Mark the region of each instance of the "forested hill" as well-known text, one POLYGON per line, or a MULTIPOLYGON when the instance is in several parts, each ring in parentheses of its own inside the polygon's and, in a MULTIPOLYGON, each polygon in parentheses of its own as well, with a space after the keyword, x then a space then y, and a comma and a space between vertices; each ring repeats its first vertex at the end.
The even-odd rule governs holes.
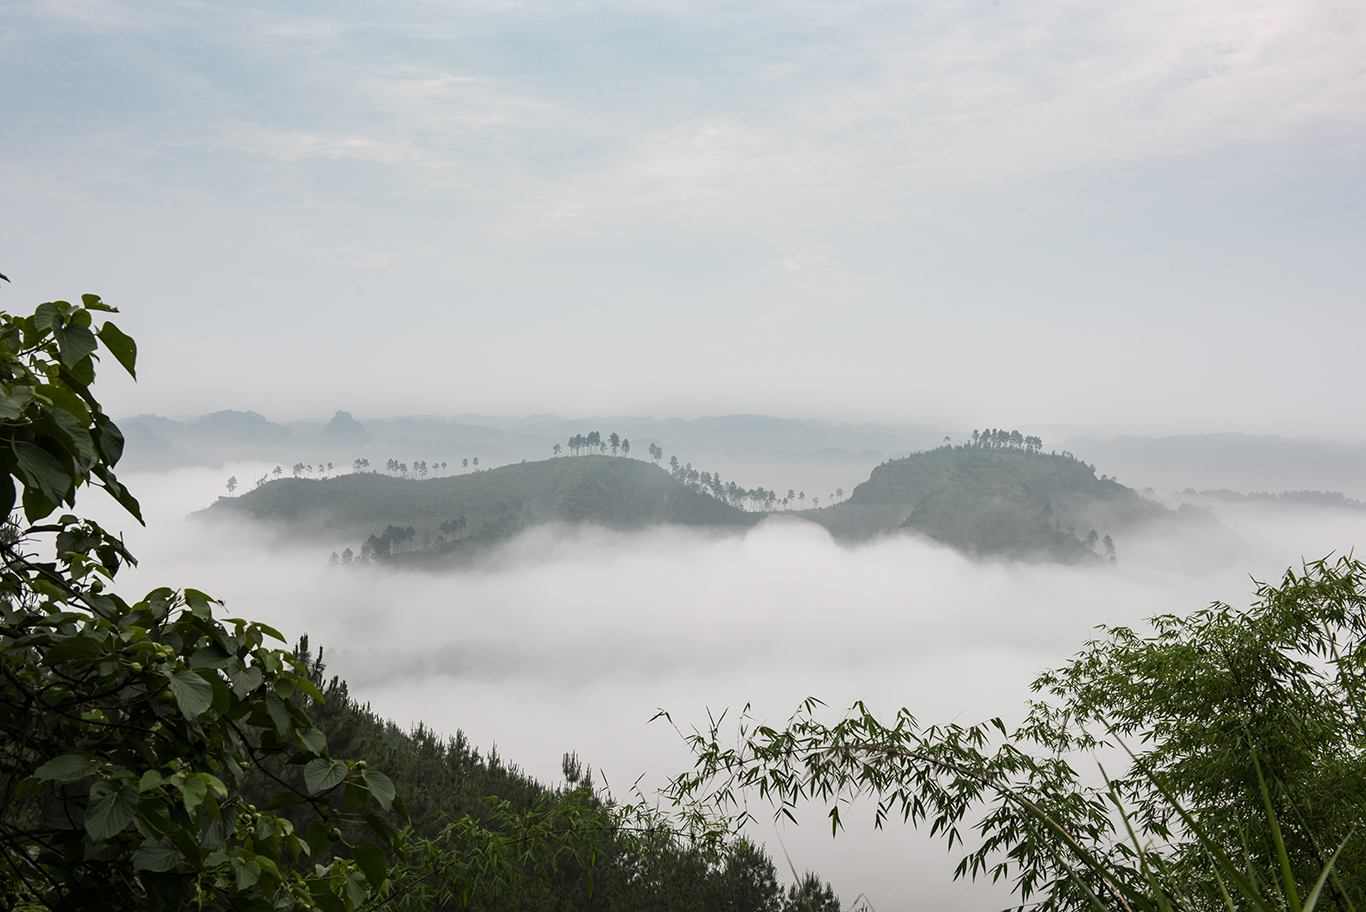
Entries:
POLYGON ((761 518, 682 485, 657 465, 637 459, 595 455, 521 463, 449 477, 415 480, 374 473, 349 474, 327 479, 281 478, 234 498, 221 498, 200 515, 236 516, 287 525, 303 534, 320 531, 368 534, 391 525, 414 528, 416 542, 439 537, 461 539, 548 522, 592 523, 624 529, 663 523, 718 526, 748 526, 761 518))
MULTIPOLYGON (((376 473, 349 474, 327 479, 284 478, 266 483, 236 498, 222 498, 200 515, 241 517, 283 525, 296 534, 349 538, 339 560, 365 557, 413 565, 439 566, 464 560, 528 527, 547 522, 590 523, 624 530, 666 523, 739 529, 753 525, 768 513, 744 511, 648 461, 591 454, 523 463, 449 477, 417 480, 376 473)), ((825 525, 839 539, 857 541, 898 530, 923 534, 969 554, 1073 563, 1104 558, 1118 539, 1143 522, 1175 519, 1178 515, 1067 454, 1043 453, 1037 440, 1006 432, 970 444, 942 447, 883 463, 842 504, 790 514, 825 525)))
POLYGON ((1176 518, 1174 513, 1105 476, 1097 477, 1093 468, 1067 454, 1046 454, 1034 443, 1002 444, 984 439, 980 444, 942 447, 884 463, 842 503, 807 515, 841 538, 857 540, 898 529, 922 533, 968 553, 1073 562, 1095 559, 1105 536, 1121 533, 1143 522, 1176 518))

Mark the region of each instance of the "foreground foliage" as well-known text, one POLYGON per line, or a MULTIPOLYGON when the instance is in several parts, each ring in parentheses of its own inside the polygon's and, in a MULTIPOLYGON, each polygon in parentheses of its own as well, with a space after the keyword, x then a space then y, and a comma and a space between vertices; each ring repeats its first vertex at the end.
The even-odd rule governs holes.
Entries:
POLYGON ((768 856, 744 841, 731 841, 705 816, 692 817, 690 837, 645 802, 616 806, 566 757, 567 787, 548 790, 492 757, 482 758, 459 738, 443 743, 424 730, 404 735, 355 703, 339 680, 323 685, 321 661, 301 647, 284 650, 280 634, 263 623, 216 617, 219 604, 199 590, 159 588, 128 602, 112 588, 119 569, 135 562, 119 538, 92 521, 56 511, 86 486, 101 486, 141 522, 139 504, 114 476, 124 439, 90 391, 101 347, 134 375, 137 346, 112 323, 95 321, 114 310, 90 294, 80 304, 45 303, 29 318, 0 313, 0 514, 11 518, 0 527, 0 908, 148 910, 423 909, 631 909, 781 912, 788 909, 768 856), (396 772, 419 812, 412 818, 383 766, 396 772))
POLYGON ((114 310, 88 294, 80 307, 59 301, 41 305, 31 317, 0 316, 0 515, 8 515, 20 488, 23 521, 11 520, 0 543, 0 686, 0 887, 5 905, 39 904, 54 908, 292 908, 354 909, 387 881, 386 854, 376 842, 356 842, 343 859, 330 851, 340 837, 330 799, 343 793, 355 817, 393 805, 393 783, 359 763, 333 758, 323 735, 300 707, 298 695, 321 697, 289 651, 266 645, 280 636, 265 624, 214 618, 212 598, 195 590, 157 589, 130 603, 109 588, 121 567, 134 561, 119 539, 91 521, 53 513, 87 484, 103 487, 140 521, 138 503, 114 476, 123 438, 91 393, 100 343, 132 375, 137 346, 110 321, 94 329, 94 315, 114 310), (260 808, 242 799, 241 786, 272 756, 302 767, 303 789, 280 789, 260 808), (295 802, 312 810, 305 827, 295 827, 275 809, 295 802), (312 855, 320 862, 309 867, 297 863, 312 855))
POLYGON ((390 774, 411 813, 411 826, 403 835, 415 848, 395 882, 394 909, 578 910, 652 910, 656 912, 797 912, 814 899, 816 912, 840 908, 831 888, 812 873, 805 876, 802 893, 782 892, 774 864, 762 849, 742 840, 726 839, 716 820, 667 818, 642 802, 617 804, 594 781, 593 771, 571 753, 562 758, 563 783, 545 786, 493 752, 481 753, 460 733, 444 738, 422 725, 405 732, 351 697, 345 682, 335 677, 324 682, 324 663, 310 654, 305 641, 298 651, 326 699, 312 714, 335 750, 367 758, 371 768, 390 774))
POLYGON ((1357 908, 1366 900, 1366 836, 1358 827, 1366 810, 1366 746, 1361 687, 1366 644, 1366 566, 1349 557, 1288 572, 1278 586, 1260 585, 1252 608, 1242 611, 1220 604, 1186 617, 1158 616, 1146 638, 1127 628, 1109 628, 1066 667, 1040 676, 1027 722, 1014 732, 997 720, 975 726, 921 726, 906 709, 885 723, 860 704, 834 725, 819 721, 820 703, 809 699, 784 727, 770 727, 744 713, 734 746, 721 738, 719 720, 689 738, 698 758, 694 771, 676 779, 669 790, 677 800, 705 800, 745 820, 744 795, 753 790, 788 818, 809 801, 827 804, 832 830, 839 831, 841 803, 861 795, 875 800, 877 826, 893 818, 924 825, 955 847, 968 838, 964 822, 978 814, 980 842, 960 861, 957 876, 1010 878, 1020 898, 1046 909, 1260 909, 1357 908), (1076 753, 1134 746, 1125 776, 1088 786, 1070 760, 1076 753))

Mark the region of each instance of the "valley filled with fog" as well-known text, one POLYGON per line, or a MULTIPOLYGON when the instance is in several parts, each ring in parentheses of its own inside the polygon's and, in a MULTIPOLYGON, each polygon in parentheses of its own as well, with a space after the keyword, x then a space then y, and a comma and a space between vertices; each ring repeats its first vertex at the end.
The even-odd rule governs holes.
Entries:
MULTIPOLYGON (((141 530, 101 495, 82 501, 92 514, 123 530, 141 565, 120 578, 125 594, 159 585, 194 586, 225 601, 227 615, 264 620, 292 640, 305 634, 357 697, 404 727, 420 722, 451 735, 457 730, 547 783, 558 781, 561 754, 575 750, 622 796, 636 784, 648 794, 691 764, 682 737, 654 713, 664 708, 685 733, 725 709, 734 715, 748 703, 759 718, 780 723, 809 695, 825 701, 832 717, 860 698, 883 716, 907 706, 923 722, 1020 721, 1034 675, 1071 657, 1101 624, 1137 624, 1156 613, 1186 613, 1218 600, 1246 606, 1255 578, 1275 582, 1288 567, 1366 542, 1366 511, 1301 504, 1209 501, 1213 517, 1170 531, 1118 539, 1118 561, 1081 566, 974 560, 924 538, 900 533, 853 546, 838 543, 820 526, 778 512, 748 530, 727 532, 665 525, 627 532, 558 524, 531 527, 472 567, 442 572, 328 563, 328 554, 356 541, 301 539, 266 524, 190 516, 220 496, 225 476, 256 477, 270 464, 234 464, 130 475, 124 480, 142 500, 148 528, 141 530)), ((875 908, 979 908, 1009 904, 1004 887, 951 882, 958 855, 925 835, 897 825, 875 833, 867 814, 851 813, 847 832, 832 841, 822 808, 811 808, 798 826, 773 827, 767 809, 753 806, 765 824, 755 830, 787 878, 786 850, 798 872, 811 867, 830 880, 846 903, 865 892, 875 908)))

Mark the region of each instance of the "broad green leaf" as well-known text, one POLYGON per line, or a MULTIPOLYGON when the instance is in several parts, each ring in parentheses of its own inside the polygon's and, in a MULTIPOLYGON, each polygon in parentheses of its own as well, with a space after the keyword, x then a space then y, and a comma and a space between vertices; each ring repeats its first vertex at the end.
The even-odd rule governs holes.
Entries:
POLYGON ((96 433, 100 450, 108 465, 112 466, 118 463, 122 455, 125 443, 124 436, 118 427, 111 421, 102 418, 97 421, 96 433))
POLYGON ((53 666, 73 662, 87 662, 104 657, 105 653, 104 645, 92 637, 81 635, 65 637, 45 651, 43 661, 46 665, 53 666))
POLYGON ((333 842, 329 834, 329 829, 321 821, 314 819, 308 824, 306 842, 314 856, 318 856, 330 848, 333 842))
POLYGON ((355 846, 352 851, 352 856, 374 890, 381 889, 387 875, 387 860, 382 848, 373 842, 366 842, 355 846))
POLYGON ((39 488, 31 486, 25 486, 23 492, 22 499, 24 514, 29 521, 35 521, 51 514, 56 508, 56 504, 45 497, 39 488))
POLYGON ((197 672, 208 680, 213 690, 213 700, 211 705, 216 713, 226 715, 232 711, 233 703, 233 698, 228 685, 220 676, 212 674, 212 672, 202 670, 197 672))
POLYGON ((90 791, 85 820, 85 828, 92 841, 99 842, 112 838, 125 829, 132 821, 136 813, 138 801, 138 789, 134 783, 126 783, 116 787, 106 782, 96 782, 90 791))
POLYGON ((73 368, 82 360, 94 352, 98 346, 95 335, 86 327, 74 322, 63 327, 54 323, 53 334, 58 345, 61 363, 69 369, 73 368))
POLYGON ((280 877, 280 873, 276 864, 268 855, 260 854, 255 856, 255 861, 261 866, 263 874, 267 874, 278 880, 280 877))
POLYGON ((77 755, 68 754, 46 762, 34 772, 36 778, 47 781, 64 782, 78 781, 94 773, 97 767, 88 760, 77 755))
POLYGON ((171 871, 185 859, 168 836, 158 840, 146 839, 132 857, 133 869, 155 872, 164 872, 171 871))
POLYGON ((393 809, 405 823, 411 823, 411 819, 401 796, 395 794, 392 801, 393 809))
POLYGON ((236 884, 238 890, 246 890, 256 884, 262 872, 261 864, 254 860, 249 860, 242 864, 237 873, 236 884))
POLYGON ((344 762, 320 758, 316 758, 305 765, 304 772, 305 784, 311 794, 317 796, 333 788, 344 780, 347 772, 347 766, 344 762))
POLYGON ((326 735, 319 729, 315 728, 311 728, 300 731, 299 735, 301 742, 308 751, 317 754, 321 754, 326 750, 327 744, 326 735))
POLYGON ((181 712, 189 719, 196 719, 212 705, 213 692, 210 683, 191 671, 182 670, 170 676, 169 680, 172 693, 181 712))
POLYGON ((328 891, 331 885, 324 881, 310 881, 310 893, 315 904, 325 912, 346 912, 346 906, 340 897, 328 891))
POLYGON ((66 385, 61 383, 49 383, 39 387, 38 392, 50 401, 54 407, 65 410, 82 422, 82 428, 90 424, 91 416, 89 410, 84 401, 66 385))
POLYGON ((393 848, 396 833, 393 827, 387 820, 371 811, 367 810, 362 815, 371 830, 383 839, 386 845, 393 848))
POLYGON ((60 324, 62 317, 60 305, 66 302, 45 302, 38 305, 33 316, 34 326, 41 331, 50 330, 54 324, 60 324))
POLYGON ((211 644, 195 651, 190 657, 189 664, 192 669, 208 668, 213 669, 220 669, 228 667, 235 662, 235 658, 231 656, 217 644, 211 644))
POLYGON ((351 872, 346 877, 345 886, 347 897, 350 901, 352 908, 357 909, 361 908, 368 898, 367 882, 363 876, 356 872, 351 872))
POLYGON ((93 441, 89 433, 77 417, 64 408, 54 407, 48 413, 53 422, 62 433, 69 445, 69 452, 74 451, 81 466, 86 467, 92 466, 96 459, 93 441))
POLYGON ((254 665, 245 669, 234 672, 230 676, 231 687, 235 695, 240 699, 244 698, 262 684, 263 678, 261 670, 254 665))
POLYGON ((12 445, 18 464, 21 480, 28 486, 36 486, 43 496, 54 505, 62 501, 73 484, 75 480, 60 460, 43 448, 25 441, 15 441, 12 445))
MULTIPOLYGON (((31 587, 38 593, 44 595, 55 601, 64 601, 71 598, 71 593, 48 580, 40 577, 33 580, 31 587)), ((64 657, 53 661, 64 661, 72 657, 64 657)))
POLYGON ((95 378, 93 355, 83 358, 67 369, 71 384, 83 388, 88 388, 95 378))
POLYGON ((266 634, 281 642, 286 642, 284 636, 274 628, 266 624, 257 622, 254 626, 266 634))
POLYGON ((323 695, 313 682, 306 677, 300 676, 295 683, 295 687, 320 703, 325 702, 323 695))
POLYGON ((178 782, 184 805, 187 811, 191 812, 203 802, 208 792, 206 783, 194 775, 178 782))
POLYGON ((83 306, 88 310, 117 313, 118 309, 103 302, 99 295, 89 294, 84 294, 81 296, 83 306))
POLYGON ((363 778, 374 797, 385 811, 389 810, 395 798, 396 791, 392 780, 382 772, 367 770, 363 772, 363 778))
POLYGON ((25 386, 16 385, 7 389, 0 388, 0 420, 18 420, 33 398, 33 388, 25 386))
POLYGON ((289 726, 289 715, 284 703, 275 692, 267 692, 265 701, 267 711, 275 727, 277 733, 283 736, 287 733, 289 726))
POLYGON ((112 354, 131 376, 136 379, 135 365, 137 353, 136 342, 120 330, 111 322, 105 321, 97 335, 108 351, 112 354))

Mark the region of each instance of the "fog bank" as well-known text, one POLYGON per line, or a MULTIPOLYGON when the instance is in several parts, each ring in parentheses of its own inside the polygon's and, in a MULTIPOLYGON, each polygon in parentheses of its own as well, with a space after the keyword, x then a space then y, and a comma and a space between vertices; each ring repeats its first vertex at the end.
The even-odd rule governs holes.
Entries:
MULTIPOLYGON (((742 535, 723 536, 669 527, 628 534, 590 528, 544 527, 529 530, 473 571, 437 574, 327 565, 328 545, 302 547, 261 528, 188 519, 186 514, 213 501, 224 471, 188 469, 161 476, 131 476, 127 482, 143 499, 149 529, 121 520, 94 494, 88 511, 123 530, 142 563, 122 584, 125 594, 159 585, 196 586, 225 600, 228 615, 264 620, 292 639, 306 632, 358 697, 405 726, 421 720, 447 734, 462 728, 473 741, 549 782, 558 779, 560 754, 575 749, 621 793, 640 775, 643 788, 656 788, 691 762, 678 734, 664 722, 646 723, 662 707, 684 730, 705 724, 708 713, 753 704, 755 714, 778 723, 807 695, 823 699, 835 714, 859 698, 883 715, 907 705, 923 722, 1020 720, 1033 676, 1076 652, 1099 624, 1134 624, 1155 613, 1195 610, 1216 599, 1245 605, 1256 577, 1273 579, 1301 560, 1351 548, 1366 533, 1366 513, 1307 506, 1240 504, 1217 507, 1219 522, 1188 527, 1180 538, 1118 539, 1119 562, 1085 568, 976 562, 922 539, 895 536, 852 549, 835 544, 819 526, 779 516, 742 535)), ((796 867, 820 870, 847 902, 865 891, 877 909, 1005 906, 1003 889, 951 883, 954 856, 924 836, 898 827, 879 834, 852 818, 849 832, 832 842, 822 813, 815 810, 781 835, 796 867)), ((785 874, 782 852, 771 827, 760 832, 785 874)), ((235 474, 249 478, 259 467, 239 466, 235 474)))

